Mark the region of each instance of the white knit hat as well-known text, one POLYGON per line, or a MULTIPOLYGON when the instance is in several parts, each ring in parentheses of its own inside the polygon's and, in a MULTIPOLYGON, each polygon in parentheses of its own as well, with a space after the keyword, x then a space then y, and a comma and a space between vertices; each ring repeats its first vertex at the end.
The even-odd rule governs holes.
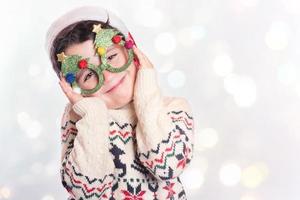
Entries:
POLYGON ((127 36, 129 31, 121 19, 111 12, 101 7, 97 6, 81 6, 83 7, 78 7, 69 11, 68 12, 61 16, 52 23, 47 32, 45 46, 47 52, 49 56, 50 56, 53 45, 53 43, 58 34, 66 27, 77 22, 85 20, 95 20, 103 22, 106 22, 109 17, 109 25, 116 28, 126 36, 127 36))

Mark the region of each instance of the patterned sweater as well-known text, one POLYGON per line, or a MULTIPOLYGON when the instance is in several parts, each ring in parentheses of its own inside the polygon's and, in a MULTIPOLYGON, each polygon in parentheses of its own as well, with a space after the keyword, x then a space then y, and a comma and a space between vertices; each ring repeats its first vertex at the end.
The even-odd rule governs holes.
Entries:
POLYGON ((186 99, 182 97, 164 97, 158 85, 157 76, 155 69, 141 68, 137 73, 133 100, 122 108, 116 109, 108 109, 100 97, 90 97, 82 99, 74 104, 67 103, 61 121, 61 166, 60 170, 62 183, 69 194, 68 200, 98 199, 121 200, 145 200, 186 199, 185 190, 179 176, 191 161, 193 154, 194 126, 191 108, 186 99))

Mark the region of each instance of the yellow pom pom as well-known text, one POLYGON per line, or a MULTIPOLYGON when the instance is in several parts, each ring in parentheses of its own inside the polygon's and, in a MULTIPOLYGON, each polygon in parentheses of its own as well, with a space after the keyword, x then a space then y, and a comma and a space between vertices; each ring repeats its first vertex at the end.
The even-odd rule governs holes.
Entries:
POLYGON ((106 49, 102 47, 99 47, 97 50, 98 54, 101 56, 105 54, 106 53, 106 49))

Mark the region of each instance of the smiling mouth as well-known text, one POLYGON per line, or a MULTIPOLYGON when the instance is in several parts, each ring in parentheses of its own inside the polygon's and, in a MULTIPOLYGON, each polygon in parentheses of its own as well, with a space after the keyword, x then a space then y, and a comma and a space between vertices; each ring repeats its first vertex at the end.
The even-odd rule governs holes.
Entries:
POLYGON ((116 88, 120 85, 121 85, 121 84, 125 78, 126 75, 124 75, 117 84, 115 84, 112 88, 105 92, 105 93, 109 93, 110 92, 116 88))

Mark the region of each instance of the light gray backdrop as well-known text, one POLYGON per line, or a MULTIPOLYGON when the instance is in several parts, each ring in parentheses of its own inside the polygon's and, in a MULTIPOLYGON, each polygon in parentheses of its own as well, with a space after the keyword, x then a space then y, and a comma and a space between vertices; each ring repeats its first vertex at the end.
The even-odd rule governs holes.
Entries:
POLYGON ((95 4, 104 6, 123 18, 135 38, 138 45, 152 61, 159 74, 160 85, 166 95, 182 96, 188 99, 193 108, 196 130, 196 139, 194 159, 182 176, 185 187, 190 200, 296 200, 300 198, 299 152, 300 108, 300 0, 294 0, 126 0, 62 0, 41 1, 35 0, 10 0, 1 2, 0 10, 1 22, 0 41, 1 68, 0 79, 1 96, 0 151, 0 199, 26 199, 57 200, 66 199, 67 194, 60 181, 59 171, 60 147, 60 119, 67 100, 60 89, 57 78, 53 71, 44 49, 44 38, 48 27, 53 20, 70 8, 81 5, 95 4))

